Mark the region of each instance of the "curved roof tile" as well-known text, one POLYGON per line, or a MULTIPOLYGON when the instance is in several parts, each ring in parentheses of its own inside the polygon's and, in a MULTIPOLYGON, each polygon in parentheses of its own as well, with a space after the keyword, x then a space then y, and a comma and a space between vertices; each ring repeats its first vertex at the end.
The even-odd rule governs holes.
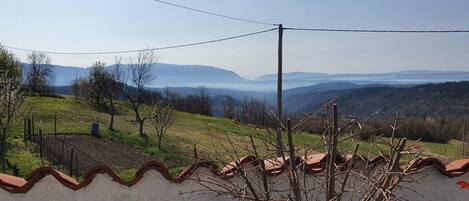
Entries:
MULTIPOLYGON (((24 179, 4 174, 0 174, 0 187, 11 193, 26 193, 38 182, 43 178, 49 175, 53 176, 59 183, 73 190, 77 190, 88 186, 98 174, 106 174, 112 178, 115 182, 129 187, 137 183, 143 178, 145 173, 150 170, 157 170, 166 179, 175 183, 180 183, 188 178, 199 168, 203 167, 207 168, 216 176, 226 179, 236 176, 237 169, 246 164, 254 162, 256 166, 259 162, 256 157, 248 156, 229 164, 220 169, 215 163, 208 161, 202 161, 196 162, 188 167, 176 177, 171 176, 167 168, 157 161, 151 161, 141 166, 136 172, 132 181, 124 181, 110 168, 106 166, 97 166, 89 171, 84 177, 83 181, 79 182, 67 175, 51 167, 45 167, 39 168, 32 172, 28 178, 24 179)), ((415 170, 421 169, 427 167, 436 167, 441 173, 450 177, 459 176, 469 171, 469 159, 457 160, 445 165, 437 159, 433 158, 418 158, 407 168, 415 170)), ((325 162, 327 159, 326 154, 313 154, 306 157, 296 159, 297 164, 303 164, 302 169, 308 173, 316 173, 323 170, 325 162)), ((289 162, 289 158, 287 156, 285 159, 281 158, 263 160, 268 174, 272 176, 282 173, 289 162)), ((369 160, 361 156, 356 156, 370 164, 374 164, 385 160, 385 156, 376 157, 369 160)), ((350 161, 351 156, 340 156, 336 158, 337 163, 346 163, 350 161)))

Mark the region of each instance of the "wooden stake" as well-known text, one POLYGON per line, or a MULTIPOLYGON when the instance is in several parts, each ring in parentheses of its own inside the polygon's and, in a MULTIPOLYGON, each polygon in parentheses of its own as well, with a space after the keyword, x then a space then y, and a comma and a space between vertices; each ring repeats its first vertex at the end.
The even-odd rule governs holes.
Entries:
POLYGON ((326 187, 327 189, 326 196, 326 201, 333 200, 336 194, 335 189, 335 162, 337 151, 337 146, 338 124, 338 117, 337 104, 334 103, 332 106, 333 106, 333 117, 332 122, 333 120, 333 125, 331 131, 329 131, 329 133, 327 145, 327 154, 328 158, 327 165, 327 183, 326 187))
POLYGON ((38 138, 39 149, 40 157, 42 165, 44 166, 43 153, 43 140, 42 129, 39 129, 39 140, 38 138))
POLYGON ((195 143, 193 146, 193 148, 194 160, 197 161, 198 159, 198 153, 197 148, 195 143))
POLYGON ((290 173, 292 176, 292 188, 295 201, 300 201, 301 199, 301 193, 299 184, 298 177, 296 170, 296 163, 295 148, 293 142, 292 132, 291 127, 291 120, 287 118, 287 129, 288 141, 290 164, 290 173))
POLYGON ((55 113, 54 118, 54 134, 56 137, 57 133, 57 116, 55 113))
POLYGON ((28 119, 24 118, 24 126, 23 130, 24 128, 23 139, 25 143, 27 140, 27 120, 28 119))
POLYGON ((70 160, 69 170, 69 174, 72 178, 73 176, 73 162, 74 156, 73 158, 74 154, 74 149, 75 148, 71 147, 70 160))

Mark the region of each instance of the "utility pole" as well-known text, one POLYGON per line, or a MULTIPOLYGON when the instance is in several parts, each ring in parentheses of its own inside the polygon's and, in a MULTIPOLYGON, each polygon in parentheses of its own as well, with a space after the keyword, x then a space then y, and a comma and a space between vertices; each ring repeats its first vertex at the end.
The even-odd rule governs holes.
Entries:
MULTIPOLYGON (((277 93, 277 115, 280 121, 282 120, 282 107, 283 109, 282 100, 282 81, 283 83, 282 76, 283 72, 282 71, 282 53, 283 45, 282 47, 283 39, 283 28, 282 24, 279 24, 278 27, 278 62, 277 93)), ((283 148, 283 139, 282 132, 280 126, 278 126, 277 131, 277 156, 282 156, 283 148)))

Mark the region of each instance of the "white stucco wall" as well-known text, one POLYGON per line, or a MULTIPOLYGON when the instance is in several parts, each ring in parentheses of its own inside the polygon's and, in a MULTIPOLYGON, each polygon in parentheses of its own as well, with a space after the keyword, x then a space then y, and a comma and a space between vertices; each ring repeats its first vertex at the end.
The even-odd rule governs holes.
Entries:
MULTIPOLYGON (((184 201, 188 200, 201 201, 211 200, 218 201, 233 200, 226 196, 217 196, 214 192, 203 193, 199 192, 190 194, 190 192, 205 189, 196 180, 199 178, 218 180, 218 182, 227 182, 213 174, 208 168, 198 168, 189 178, 180 183, 174 183, 166 179, 157 170, 151 170, 147 171, 139 182, 130 187, 125 186, 113 181, 113 178, 106 174, 98 174, 88 186, 75 191, 63 185, 50 175, 47 176, 34 185, 32 189, 26 193, 10 193, 0 188, 0 200, 3 201, 184 201)), ((398 187, 395 191, 398 196, 407 200, 429 200, 433 201, 448 200, 465 201, 469 200, 469 189, 460 189, 456 183, 461 180, 469 182, 469 173, 458 177, 448 177, 438 172, 435 168, 429 167, 416 174, 413 174, 408 180, 414 180, 409 183, 405 181, 401 183, 402 187, 398 187)), ((318 187, 316 191, 311 193, 310 200, 324 200, 323 195, 323 188, 321 180, 323 173, 313 174, 304 174, 300 172, 301 175, 306 175, 306 182, 313 186, 318 187)), ((356 178, 352 177, 348 187, 355 189, 345 196, 343 200, 358 200, 358 197, 360 189, 365 190, 368 186, 356 178)), ((273 186, 280 190, 288 188, 288 181, 285 173, 277 176, 268 177, 273 186)), ((255 181, 260 181, 253 178, 260 177, 260 172, 254 169, 247 174, 255 181)), ((260 182, 253 184, 260 193, 263 187, 260 182)), ((235 177, 229 180, 229 182, 238 183, 239 179, 235 177)))

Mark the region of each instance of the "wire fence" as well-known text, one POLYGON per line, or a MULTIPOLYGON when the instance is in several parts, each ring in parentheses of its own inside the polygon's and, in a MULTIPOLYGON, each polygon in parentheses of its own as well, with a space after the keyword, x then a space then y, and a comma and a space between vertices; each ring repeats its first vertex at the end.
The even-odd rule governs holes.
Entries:
POLYGON ((43 165, 46 165, 53 166, 59 170, 73 177, 74 176, 77 178, 84 175, 89 169, 101 163, 97 161, 87 153, 81 150, 69 142, 74 136, 81 135, 89 136, 89 133, 49 133, 43 132, 43 130, 34 126, 34 118, 24 118, 24 134, 23 138, 25 143, 29 142, 33 144, 32 147, 37 152, 43 165))

